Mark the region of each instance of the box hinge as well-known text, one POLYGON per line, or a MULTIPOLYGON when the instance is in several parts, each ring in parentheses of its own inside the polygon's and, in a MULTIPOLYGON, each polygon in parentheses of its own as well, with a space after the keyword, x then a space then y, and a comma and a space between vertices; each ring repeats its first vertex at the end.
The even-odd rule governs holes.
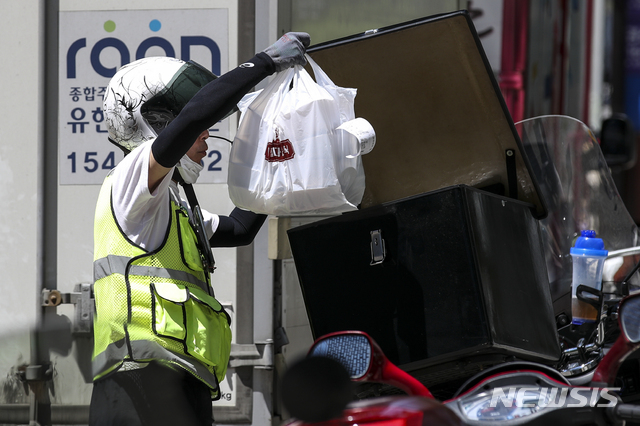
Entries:
POLYGON ((505 152, 506 169, 507 173, 508 187, 508 196, 513 199, 518 199, 518 189, 517 174, 516 151, 513 149, 507 149, 505 152))

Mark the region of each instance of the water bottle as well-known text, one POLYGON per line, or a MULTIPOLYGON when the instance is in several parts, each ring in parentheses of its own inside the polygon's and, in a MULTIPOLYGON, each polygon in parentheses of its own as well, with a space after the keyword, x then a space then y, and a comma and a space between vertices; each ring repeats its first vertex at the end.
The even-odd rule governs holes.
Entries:
POLYGON ((570 250, 573 262, 572 289, 572 323, 578 325, 586 323, 592 323, 597 320, 598 310, 592 305, 577 298, 576 292, 579 285, 585 285, 601 292, 602 284, 602 275, 604 262, 609 252, 604 249, 604 243, 602 239, 596 237, 595 231, 591 230, 583 230, 577 239, 574 246, 570 250))

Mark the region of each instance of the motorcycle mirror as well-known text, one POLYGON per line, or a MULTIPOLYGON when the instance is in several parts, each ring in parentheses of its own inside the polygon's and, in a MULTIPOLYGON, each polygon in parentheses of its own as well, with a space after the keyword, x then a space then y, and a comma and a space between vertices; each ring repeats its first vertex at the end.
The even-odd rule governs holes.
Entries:
POLYGON ((636 163, 636 139, 634 130, 631 122, 626 115, 617 113, 613 115, 602 122, 600 137, 600 146, 604 157, 609 167, 625 170, 630 169, 636 163))
POLYGON ((360 331, 343 331, 329 334, 321 337, 315 341, 307 356, 321 356, 333 359, 341 363, 347 371, 352 381, 360 382, 364 381, 381 383, 394 386, 404 391, 409 395, 423 396, 433 398, 432 394, 424 385, 389 361, 380 347, 368 334, 360 331))
POLYGON ((636 344, 640 342, 640 295, 635 295, 628 298, 621 305, 619 309, 619 320, 622 333, 629 343, 636 344))
POLYGON ((324 356, 335 360, 341 363, 346 369, 352 381, 360 381, 365 379, 368 372, 370 373, 372 357, 372 342, 363 334, 355 332, 347 332, 324 336, 316 341, 309 351, 308 356, 324 356))
POLYGON ((621 300, 618 310, 618 318, 620 331, 620 335, 609 350, 598 366, 593 377, 592 386, 596 387, 609 385, 613 385, 619 368, 623 361, 634 351, 640 347, 640 293, 635 293, 621 300))

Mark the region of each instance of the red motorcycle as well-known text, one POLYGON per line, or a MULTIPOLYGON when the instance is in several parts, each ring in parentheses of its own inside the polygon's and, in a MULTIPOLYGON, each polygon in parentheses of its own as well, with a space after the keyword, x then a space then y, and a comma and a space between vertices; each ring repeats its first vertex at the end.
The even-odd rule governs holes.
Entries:
POLYGON ((427 388, 411 376, 391 363, 370 336, 363 332, 351 331, 332 333, 316 340, 310 350, 307 358, 291 368, 284 380, 283 401, 291 414, 300 419, 289 422, 288 426, 316 425, 352 425, 401 426, 499 423, 503 425, 548 425, 563 424, 586 425, 617 425, 629 421, 640 421, 640 406, 622 403, 617 393, 616 378, 620 365, 629 355, 640 347, 640 292, 622 299, 616 312, 621 333, 599 364, 588 386, 572 386, 557 370, 534 363, 506 363, 487 370, 467 381, 452 399, 442 402, 436 401, 427 388), (345 404, 354 389, 348 383, 349 379, 353 383, 374 382, 398 387, 408 395, 370 398, 345 404))

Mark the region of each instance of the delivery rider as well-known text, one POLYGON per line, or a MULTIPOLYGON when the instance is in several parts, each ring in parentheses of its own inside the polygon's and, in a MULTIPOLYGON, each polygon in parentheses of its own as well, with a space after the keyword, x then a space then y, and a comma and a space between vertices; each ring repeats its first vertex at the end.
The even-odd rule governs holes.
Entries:
POLYGON ((209 276, 212 265, 210 247, 230 247, 251 243, 266 217, 236 208, 229 216, 219 216, 199 209, 193 193, 187 192, 188 201, 181 196, 177 181, 187 189, 195 182, 202 168, 200 163, 207 153, 208 129, 227 115, 247 92, 268 75, 305 62, 304 54, 310 40, 307 33, 288 33, 267 49, 219 78, 197 64, 166 57, 144 58, 124 66, 110 80, 104 102, 104 112, 110 141, 125 151, 125 158, 109 173, 102 186, 96 206, 94 234, 94 289, 96 304, 93 365, 94 383, 90 415, 90 425, 212 424, 211 399, 219 396, 219 383, 224 379, 230 352, 231 334, 228 315, 214 296, 209 276))

